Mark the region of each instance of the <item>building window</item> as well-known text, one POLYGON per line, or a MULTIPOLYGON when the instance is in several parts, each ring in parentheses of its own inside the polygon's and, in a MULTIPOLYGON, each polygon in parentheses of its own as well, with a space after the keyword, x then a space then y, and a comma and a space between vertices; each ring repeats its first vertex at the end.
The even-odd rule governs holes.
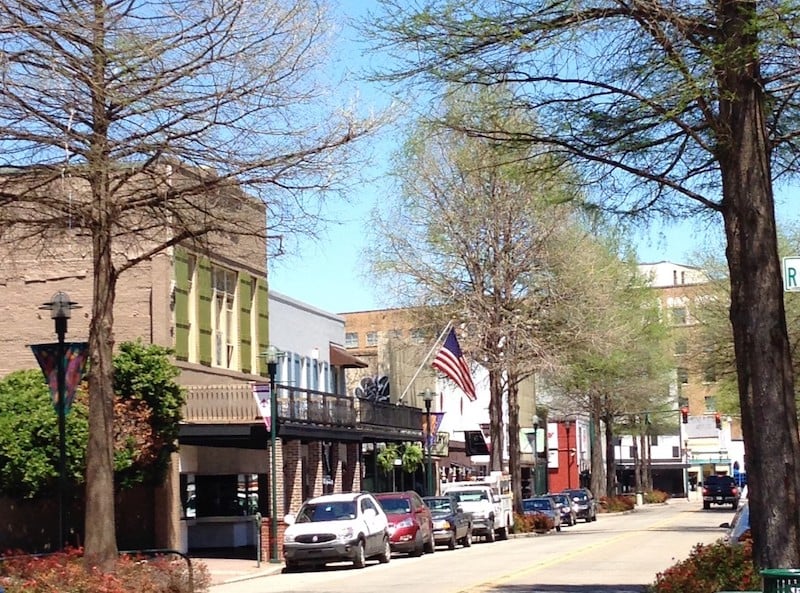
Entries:
POLYGON ((687 353, 687 343, 685 339, 681 339, 675 341, 675 347, 674 351, 675 355, 683 355, 687 353))
POLYGON ((677 379, 679 384, 685 385, 689 383, 688 372, 687 368, 678 367, 677 370, 677 379))
POLYGON ((215 266, 212 270, 212 284, 213 288, 212 299, 212 327, 214 338, 213 361, 214 366, 235 370, 238 370, 236 346, 238 335, 235 311, 235 305, 237 285, 237 276, 236 272, 215 266))
POLYGON ((188 306, 187 310, 188 324, 188 361, 195 363, 199 362, 199 341, 197 317, 197 285, 196 281, 197 265, 197 260, 196 256, 190 254, 187 259, 187 278, 188 306))
POLYGON ((398 339, 398 340, 402 338, 402 330, 398 329, 393 329, 389 331, 389 334, 390 338, 394 339, 398 339))
POLYGON ((359 336, 357 332, 347 332, 345 335, 345 348, 357 348, 359 345, 359 336))
POLYGON ((707 412, 714 412, 716 411, 716 407, 715 398, 714 396, 706 396, 705 399, 705 408, 707 412))
POLYGON ((717 381, 715 367, 714 365, 709 365, 705 367, 703 375, 703 381, 707 383, 713 383, 717 381))
POLYGON ((367 346, 377 346, 378 340, 377 332, 375 331, 371 331, 366 333, 366 342, 367 346))
POLYGON ((410 335, 412 339, 415 343, 421 343, 425 341, 425 335, 423 330, 418 328, 410 329, 410 335))
POLYGON ((688 317, 687 316, 687 311, 685 307, 675 307, 671 309, 672 317, 672 323, 675 325, 686 325, 688 317))

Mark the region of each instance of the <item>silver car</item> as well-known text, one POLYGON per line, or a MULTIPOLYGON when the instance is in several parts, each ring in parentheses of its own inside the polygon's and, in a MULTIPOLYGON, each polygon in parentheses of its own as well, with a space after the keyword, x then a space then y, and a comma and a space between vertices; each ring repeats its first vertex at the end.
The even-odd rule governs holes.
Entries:
POLYGON ((720 524, 720 527, 728 529, 722 539, 725 544, 738 544, 742 536, 750 530, 749 515, 749 503, 746 501, 738 507, 731 521, 720 524))

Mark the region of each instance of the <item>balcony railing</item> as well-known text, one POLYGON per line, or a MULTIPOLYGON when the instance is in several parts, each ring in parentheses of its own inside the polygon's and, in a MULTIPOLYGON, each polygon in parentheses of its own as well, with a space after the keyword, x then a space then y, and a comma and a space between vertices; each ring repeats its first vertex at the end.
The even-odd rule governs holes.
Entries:
MULTIPOLYGON (((362 427, 383 428, 405 431, 422 431, 422 410, 407 406, 402 406, 313 390, 280 385, 276 385, 278 421, 317 426, 358 429, 362 427)), ((243 424, 260 420, 259 411, 252 394, 252 384, 192 386, 186 388, 186 402, 183 412, 184 422, 216 424, 220 423, 243 424)))

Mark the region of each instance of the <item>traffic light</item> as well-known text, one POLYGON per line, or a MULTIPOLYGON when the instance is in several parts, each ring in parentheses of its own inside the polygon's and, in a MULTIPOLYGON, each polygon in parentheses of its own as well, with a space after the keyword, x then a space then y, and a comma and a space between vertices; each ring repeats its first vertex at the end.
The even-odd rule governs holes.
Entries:
POLYGON ((680 408, 681 415, 681 419, 683 424, 687 424, 688 422, 688 413, 689 411, 688 406, 684 406, 680 408))
POLYGON ((715 420, 716 428, 719 430, 723 429, 722 428, 722 424, 721 417, 720 413, 716 413, 715 416, 715 420))

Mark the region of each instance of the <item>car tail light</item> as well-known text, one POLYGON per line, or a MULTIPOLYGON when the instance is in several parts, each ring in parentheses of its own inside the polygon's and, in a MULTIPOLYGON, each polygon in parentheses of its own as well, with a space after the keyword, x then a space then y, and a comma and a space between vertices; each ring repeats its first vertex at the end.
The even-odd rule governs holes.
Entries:
POLYGON ((702 491, 703 495, 708 495, 709 493, 709 492, 708 488, 704 487, 703 487, 702 491))

